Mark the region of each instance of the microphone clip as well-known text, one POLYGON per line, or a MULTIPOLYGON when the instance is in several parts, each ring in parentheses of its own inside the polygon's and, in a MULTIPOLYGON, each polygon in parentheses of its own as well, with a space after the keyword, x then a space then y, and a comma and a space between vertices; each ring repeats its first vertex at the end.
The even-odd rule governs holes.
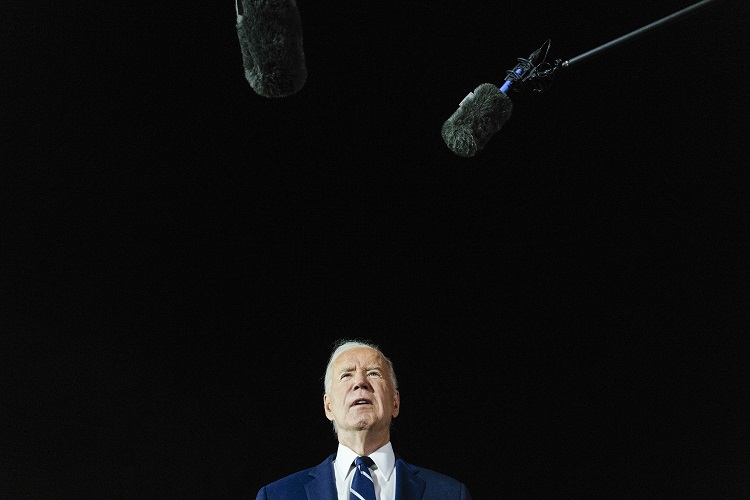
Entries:
POLYGON ((546 61, 548 52, 551 45, 551 39, 547 39, 540 48, 531 53, 528 58, 517 58, 518 62, 514 68, 506 72, 505 83, 501 89, 504 91, 510 88, 517 92, 521 90, 528 82, 533 85, 532 92, 542 92, 548 89, 552 82, 552 78, 554 74, 561 66, 563 60, 557 59, 551 63, 546 61))

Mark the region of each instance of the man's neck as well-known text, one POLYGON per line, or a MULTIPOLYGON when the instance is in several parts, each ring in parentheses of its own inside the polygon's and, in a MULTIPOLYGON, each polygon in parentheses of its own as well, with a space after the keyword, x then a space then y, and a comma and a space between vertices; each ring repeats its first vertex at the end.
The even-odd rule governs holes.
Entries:
POLYGON ((339 442, 361 456, 367 456, 380 448, 389 442, 390 438, 389 433, 383 434, 376 434, 366 431, 351 431, 345 433, 339 432, 338 437, 339 442))

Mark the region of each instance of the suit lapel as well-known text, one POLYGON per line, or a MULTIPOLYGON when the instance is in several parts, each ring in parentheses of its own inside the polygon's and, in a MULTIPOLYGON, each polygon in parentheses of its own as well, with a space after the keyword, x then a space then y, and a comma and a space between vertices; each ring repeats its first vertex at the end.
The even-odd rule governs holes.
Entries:
MULTIPOLYGON (((305 489, 308 500, 323 500, 327 499, 336 500, 337 494, 333 464, 336 455, 335 452, 310 472, 311 480, 306 484, 305 489)), ((422 500, 426 482, 418 476, 419 468, 404 462, 401 458, 396 458, 396 500, 422 500)))
POLYGON ((309 475, 313 477, 305 486, 305 488, 308 500, 323 500, 328 499, 337 500, 337 492, 334 471, 332 462, 336 455, 335 452, 311 471, 309 475))
POLYGON ((421 500, 425 489, 425 481, 418 476, 418 468, 406 463, 401 459, 397 457, 396 464, 396 491, 395 500, 421 500))

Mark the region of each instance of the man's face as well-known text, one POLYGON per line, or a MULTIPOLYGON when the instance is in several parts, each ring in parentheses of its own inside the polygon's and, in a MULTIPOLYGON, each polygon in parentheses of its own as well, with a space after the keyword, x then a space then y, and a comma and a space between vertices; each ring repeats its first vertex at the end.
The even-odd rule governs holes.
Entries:
POLYGON ((358 346, 343 352, 332 363, 332 382, 329 394, 324 395, 324 404, 326 416, 335 423, 339 432, 363 430, 378 430, 389 429, 391 420, 399 414, 400 397, 394 386, 386 360, 375 350, 358 346))

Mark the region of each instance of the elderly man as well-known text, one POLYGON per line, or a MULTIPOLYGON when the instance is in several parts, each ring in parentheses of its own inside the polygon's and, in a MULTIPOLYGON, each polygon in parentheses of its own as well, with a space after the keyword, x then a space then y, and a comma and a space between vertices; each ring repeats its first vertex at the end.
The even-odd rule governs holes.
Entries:
POLYGON ((329 360, 324 379, 325 391, 323 398, 325 414, 332 423, 339 443, 337 451, 315 467, 292 474, 261 488, 256 500, 446 500, 471 500, 467 486, 457 480, 443 474, 409 464, 394 453, 390 438, 391 421, 399 414, 400 398, 393 364, 375 344, 359 341, 343 340, 338 342, 329 360))

